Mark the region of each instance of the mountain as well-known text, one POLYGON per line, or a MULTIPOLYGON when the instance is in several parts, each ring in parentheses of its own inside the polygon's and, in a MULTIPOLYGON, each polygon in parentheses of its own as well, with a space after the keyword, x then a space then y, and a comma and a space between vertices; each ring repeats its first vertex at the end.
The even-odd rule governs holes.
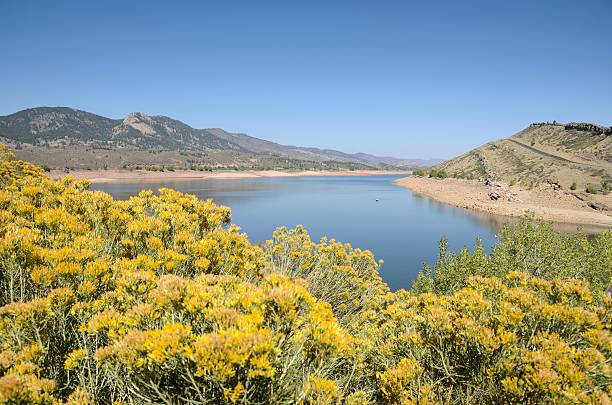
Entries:
POLYGON ((487 143, 458 157, 433 167, 433 169, 445 171, 450 177, 492 179, 532 186, 543 183, 553 183, 569 189, 573 182, 577 183, 574 188, 583 189, 589 185, 596 188, 612 186, 612 128, 588 123, 573 123, 563 124, 555 123, 533 123, 527 128, 510 137, 487 143))
POLYGON ((121 119, 113 119, 66 107, 38 107, 0 117, 0 138, 15 150, 18 157, 51 167, 100 168, 167 166, 171 167, 256 169, 328 169, 407 168, 425 165, 428 161, 375 156, 363 153, 350 154, 333 150, 282 145, 240 133, 231 133, 219 128, 195 129, 180 121, 164 116, 151 116, 141 113, 132 113, 121 119))
POLYGON ((13 141, 35 145, 85 145, 95 147, 101 147, 147 149, 230 149, 241 150, 238 146, 217 137, 204 130, 197 130, 179 121, 163 116, 148 116, 142 113, 129 114, 123 120, 115 120, 90 113, 65 107, 41 107, 21 111, 11 115, 0 117, 0 136, 13 141))
POLYGON ((313 160, 330 160, 342 162, 357 162, 373 166, 386 165, 400 167, 416 167, 427 166, 441 162, 439 159, 428 160, 420 159, 403 159, 391 157, 383 157, 362 153, 350 154, 335 150, 310 147, 287 146, 249 136, 245 134, 235 133, 230 133, 218 128, 210 128, 206 130, 218 137, 239 145, 247 150, 260 153, 271 153, 290 158, 313 160))

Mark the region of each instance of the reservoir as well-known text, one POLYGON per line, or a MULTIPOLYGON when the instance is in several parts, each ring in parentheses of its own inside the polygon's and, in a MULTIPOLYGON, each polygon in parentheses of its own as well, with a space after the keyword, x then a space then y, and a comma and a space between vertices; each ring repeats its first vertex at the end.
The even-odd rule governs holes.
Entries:
POLYGON ((301 224, 307 229, 314 241, 326 236, 373 252, 376 258, 385 260, 380 274, 392 289, 409 288, 424 263, 434 264, 438 253, 438 243, 442 237, 448 237, 450 250, 456 251, 467 245, 472 250, 479 235, 488 249, 493 243, 504 219, 442 204, 395 185, 393 181, 406 175, 383 175, 378 176, 296 177, 262 177, 224 180, 210 179, 118 182, 93 184, 91 188, 107 192, 119 199, 126 199, 144 189, 156 190, 164 186, 195 195, 201 199, 212 199, 218 204, 229 206, 232 211, 232 223, 240 226, 252 242, 259 243, 271 238, 275 228, 281 226, 291 228, 301 224))

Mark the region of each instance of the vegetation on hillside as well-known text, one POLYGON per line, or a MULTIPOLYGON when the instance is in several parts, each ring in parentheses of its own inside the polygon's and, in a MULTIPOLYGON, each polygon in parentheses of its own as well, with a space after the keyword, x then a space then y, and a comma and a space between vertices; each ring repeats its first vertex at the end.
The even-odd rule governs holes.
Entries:
POLYGON ((141 113, 130 114, 122 119, 111 119, 87 112, 65 107, 39 107, 25 110, 6 116, 0 116, 0 140, 9 143, 19 158, 56 169, 112 169, 138 167, 150 168, 166 166, 176 169, 199 168, 216 169, 257 170, 284 169, 293 170, 324 170, 381 169, 419 166, 420 160, 406 160, 389 157, 380 157, 363 153, 348 154, 339 151, 283 145, 242 134, 231 133, 218 128, 196 129, 180 121, 164 116, 151 116, 141 113))
POLYGON ((576 189, 597 192, 605 190, 603 185, 612 182, 612 129, 591 124, 535 123, 511 137, 487 143, 460 156, 433 167, 434 170, 445 171, 450 177, 469 179, 494 179, 530 188, 542 184, 554 183, 565 189, 576 189))
POLYGON ((443 179, 448 177, 448 175, 444 170, 440 170, 433 168, 427 170, 425 169, 417 169, 412 171, 413 176, 436 178, 443 179))
POLYGON ((20 404, 91 403, 204 403, 405 404, 450 403, 609 403, 612 392, 612 299, 602 292, 612 277, 612 231, 593 238, 559 235, 547 226, 526 222, 501 234, 501 241, 489 256, 480 245, 472 252, 448 253, 443 242, 438 263, 420 275, 412 291, 391 292, 378 275, 379 264, 372 254, 332 240, 311 241, 304 228, 279 229, 263 247, 254 245, 230 223, 230 209, 171 190, 145 191, 126 201, 116 201, 104 192, 88 191, 88 183, 65 178, 54 182, 40 168, 14 159, 5 148, 0 151, 0 403, 20 404))

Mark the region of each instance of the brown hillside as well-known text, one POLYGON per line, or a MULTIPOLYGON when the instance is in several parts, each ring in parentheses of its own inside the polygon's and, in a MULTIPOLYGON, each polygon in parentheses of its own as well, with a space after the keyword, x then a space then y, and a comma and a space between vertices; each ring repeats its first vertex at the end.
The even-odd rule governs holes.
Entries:
POLYGON ((603 185, 612 182, 612 128, 582 123, 561 124, 555 123, 535 123, 511 137, 491 142, 481 146, 456 158, 436 166, 437 169, 446 171, 450 177, 481 179, 500 180, 510 184, 518 184, 530 187, 545 183, 558 183, 563 188, 568 190, 574 181, 578 190, 583 190, 588 186, 601 189, 603 185))

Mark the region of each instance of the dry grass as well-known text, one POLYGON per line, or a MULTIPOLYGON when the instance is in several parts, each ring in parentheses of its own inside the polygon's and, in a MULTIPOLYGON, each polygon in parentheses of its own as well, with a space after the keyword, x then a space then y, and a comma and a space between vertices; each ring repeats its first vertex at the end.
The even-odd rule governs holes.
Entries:
POLYGON ((612 178, 612 137, 584 131, 566 130, 561 125, 547 125, 539 127, 530 127, 509 138, 491 142, 438 166, 454 177, 464 177, 461 173, 475 174, 481 172, 481 162, 478 158, 479 154, 487 159, 490 168, 497 178, 508 183, 512 182, 532 186, 553 182, 560 184, 563 189, 569 189, 572 183, 576 182, 578 191, 583 191, 588 184, 599 184, 612 178))

